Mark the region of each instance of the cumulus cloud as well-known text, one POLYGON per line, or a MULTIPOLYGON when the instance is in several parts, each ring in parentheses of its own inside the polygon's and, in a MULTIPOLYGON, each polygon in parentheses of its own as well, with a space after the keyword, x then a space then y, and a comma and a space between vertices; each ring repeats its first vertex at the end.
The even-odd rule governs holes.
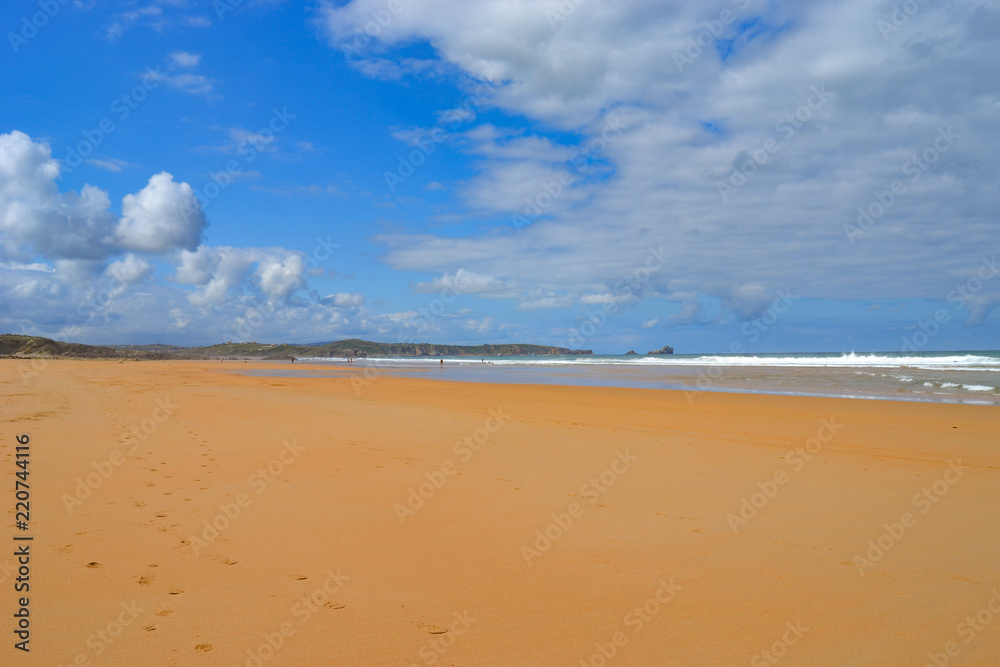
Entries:
POLYGON ((195 248, 207 223, 189 184, 173 182, 173 177, 165 172, 153 176, 141 192, 123 197, 122 217, 118 220, 110 210, 111 203, 107 192, 87 184, 78 192, 59 193, 56 183, 60 167, 47 144, 34 142, 26 134, 16 131, 0 135, 0 229, 8 252, 34 252, 48 257, 71 260, 101 260, 124 251, 164 253, 178 248, 195 248))
POLYGON ((302 254, 287 253, 282 256, 267 253, 259 258, 256 273, 261 288, 268 297, 275 300, 287 297, 291 292, 304 286, 305 282, 304 275, 305 264, 302 254))
POLYGON ((124 285, 132 285, 144 279, 151 272, 152 268, 149 263, 133 254, 130 253, 121 259, 113 262, 105 269, 105 274, 114 280, 124 285))
POLYGON ((134 195, 126 195, 123 200, 123 215, 116 228, 116 236, 121 246, 129 250, 161 253, 176 249, 192 250, 197 246, 208 223, 190 184, 174 182, 171 174, 163 172, 151 177, 146 187, 134 195))
POLYGON ((59 172, 58 162, 51 157, 51 150, 47 144, 34 142, 24 132, 16 131, 0 135, 0 228, 8 248, 28 246, 35 252, 52 257, 81 258, 106 257, 113 249, 110 239, 115 217, 109 212, 110 201, 105 191, 87 185, 79 192, 59 193, 56 182, 59 172))
POLYGON ((190 293, 188 299, 194 306, 209 307, 221 305, 234 295, 234 288, 249 280, 267 299, 275 301, 284 299, 296 290, 305 286, 305 259, 301 253, 279 248, 242 248, 223 246, 218 247, 202 246, 194 251, 181 251, 178 256, 179 261, 175 273, 171 278, 174 282, 198 286, 196 290, 190 293))

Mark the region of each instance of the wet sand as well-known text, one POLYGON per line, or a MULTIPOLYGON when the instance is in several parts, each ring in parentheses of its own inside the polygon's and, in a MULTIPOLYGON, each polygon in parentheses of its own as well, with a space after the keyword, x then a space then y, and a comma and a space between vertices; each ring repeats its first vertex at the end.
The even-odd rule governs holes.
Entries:
POLYGON ((988 665, 1000 654, 1000 502, 1000 413, 996 407, 700 392, 690 403, 681 392, 637 389, 460 383, 400 377, 290 377, 249 376, 230 371, 272 366, 223 362, 32 362, 0 361, 8 545, 14 535, 31 535, 30 655, 14 650, 14 546, 0 560, 0 612, 8 621, 5 661, 42 665, 516 665, 929 664, 988 665), (14 436, 30 435, 31 522, 28 531, 14 529, 14 436))

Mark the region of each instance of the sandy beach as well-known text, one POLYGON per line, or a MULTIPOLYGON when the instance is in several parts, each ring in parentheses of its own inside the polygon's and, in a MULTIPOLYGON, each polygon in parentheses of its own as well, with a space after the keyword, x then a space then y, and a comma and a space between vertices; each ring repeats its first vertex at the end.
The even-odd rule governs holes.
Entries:
POLYGON ((459 383, 357 374, 351 378, 247 376, 236 372, 269 365, 237 362, 2 361, 0 370, 8 549, 0 559, 6 664, 57 665, 760 665, 990 665, 1000 656, 1000 502, 1000 414, 995 407, 703 392, 691 403, 680 392, 640 389, 459 383), (30 654, 15 650, 18 605, 16 547, 30 544, 30 654), (30 437, 30 519, 27 531, 14 528, 17 435, 30 437))

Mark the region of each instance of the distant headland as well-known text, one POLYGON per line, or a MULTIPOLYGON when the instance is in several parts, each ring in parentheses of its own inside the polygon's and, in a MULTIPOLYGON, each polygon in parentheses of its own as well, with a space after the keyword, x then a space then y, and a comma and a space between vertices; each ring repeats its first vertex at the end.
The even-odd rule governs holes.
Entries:
POLYGON ((488 344, 469 346, 420 343, 383 343, 354 339, 313 344, 274 344, 251 342, 227 342, 211 346, 187 347, 160 344, 97 346, 57 341, 42 337, 3 333, 0 337, 0 356, 15 357, 46 357, 138 359, 283 359, 313 357, 331 358, 480 356, 519 356, 592 355, 594 351, 528 344, 488 344))

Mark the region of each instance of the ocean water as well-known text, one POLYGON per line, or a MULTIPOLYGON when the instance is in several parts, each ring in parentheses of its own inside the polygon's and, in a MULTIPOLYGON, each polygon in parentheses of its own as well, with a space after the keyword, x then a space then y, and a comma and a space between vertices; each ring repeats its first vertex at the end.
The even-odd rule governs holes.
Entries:
MULTIPOLYGON (((704 391, 721 391, 928 401, 1000 405, 1000 351, 898 353, 894 352, 725 355, 615 355, 491 357, 445 357, 443 366, 438 358, 376 358, 355 360, 353 367, 359 371, 366 368, 369 378, 374 372, 461 381, 625 387, 684 390, 691 398, 704 391)), ((302 358, 301 363, 345 365, 346 361, 336 358, 302 358)), ((347 372, 331 369, 328 374, 347 376, 347 372)))

